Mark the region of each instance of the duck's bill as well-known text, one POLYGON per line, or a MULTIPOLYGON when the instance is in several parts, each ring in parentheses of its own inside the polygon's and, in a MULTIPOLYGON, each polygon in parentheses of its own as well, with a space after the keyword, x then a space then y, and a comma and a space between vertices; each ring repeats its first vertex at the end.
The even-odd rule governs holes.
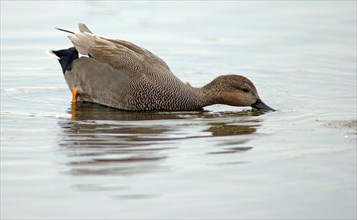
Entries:
POLYGON ((250 106, 252 107, 259 110, 264 111, 276 111, 276 110, 270 107, 264 103, 261 99, 257 99, 257 101, 253 104, 250 106))

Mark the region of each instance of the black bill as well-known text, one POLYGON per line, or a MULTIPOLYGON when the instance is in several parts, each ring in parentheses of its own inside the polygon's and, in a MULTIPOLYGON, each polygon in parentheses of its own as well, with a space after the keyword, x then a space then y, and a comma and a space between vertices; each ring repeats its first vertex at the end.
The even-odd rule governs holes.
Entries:
POLYGON ((265 104, 261 99, 257 99, 257 101, 253 104, 250 106, 252 107, 262 111, 274 111, 276 110, 272 108, 265 104))

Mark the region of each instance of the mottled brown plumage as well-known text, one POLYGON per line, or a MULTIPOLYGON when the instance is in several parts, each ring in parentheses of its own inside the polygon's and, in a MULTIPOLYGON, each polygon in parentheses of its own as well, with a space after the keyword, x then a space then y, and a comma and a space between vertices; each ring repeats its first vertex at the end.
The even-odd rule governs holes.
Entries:
POLYGON ((83 101, 92 102, 124 110, 167 110, 171 111, 184 110, 201 110, 203 107, 214 104, 225 104, 235 106, 250 106, 264 110, 274 110, 262 102, 259 98, 257 91, 254 85, 250 80, 243 76, 237 75, 229 75, 219 76, 210 83, 200 88, 191 87, 189 84, 183 82, 174 75, 166 63, 161 59, 149 51, 130 42, 122 40, 115 40, 93 35, 91 31, 83 24, 79 24, 79 33, 67 31, 72 34, 69 37, 76 49, 71 48, 67 50, 52 51, 58 58, 62 66, 67 84, 73 93, 74 88, 78 88, 79 95, 78 99, 83 101), (78 52, 83 55, 89 56, 77 58, 75 53, 78 52))

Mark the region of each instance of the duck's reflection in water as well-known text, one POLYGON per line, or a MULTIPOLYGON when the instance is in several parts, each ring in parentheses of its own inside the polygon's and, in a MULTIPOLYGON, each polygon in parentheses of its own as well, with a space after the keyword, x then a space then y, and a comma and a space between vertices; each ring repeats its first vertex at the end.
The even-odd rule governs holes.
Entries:
POLYGON ((60 141, 61 150, 68 156, 67 164, 69 169, 66 173, 73 175, 133 175, 151 172, 170 171, 170 166, 164 161, 171 156, 175 156, 177 148, 183 148, 182 141, 197 138, 197 144, 205 145, 212 139, 204 154, 240 153, 253 148, 245 145, 249 138, 235 138, 235 136, 255 133, 259 122, 255 116, 260 114, 256 112, 222 113, 198 112, 132 112, 122 111, 88 103, 78 103, 68 111, 72 114, 72 120, 65 120, 60 123, 62 130, 60 141), (224 137, 213 141, 212 137, 224 137), (212 145, 217 147, 212 149, 212 145))

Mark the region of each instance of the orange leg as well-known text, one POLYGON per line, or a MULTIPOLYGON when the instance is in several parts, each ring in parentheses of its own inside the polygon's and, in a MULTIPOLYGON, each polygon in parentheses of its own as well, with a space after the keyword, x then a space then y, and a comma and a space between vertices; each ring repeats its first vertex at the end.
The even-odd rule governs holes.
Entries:
POLYGON ((72 98, 72 120, 76 120, 77 119, 77 115, 76 111, 77 107, 76 104, 78 95, 79 95, 78 89, 76 86, 73 91, 72 98))
POLYGON ((75 87, 72 94, 72 102, 76 103, 77 102, 77 98, 79 94, 78 89, 79 88, 75 87))
POLYGON ((76 110, 77 110, 76 102, 73 102, 72 105, 72 113, 71 111, 72 114, 72 118, 71 116, 72 120, 77 120, 77 114, 76 110))

